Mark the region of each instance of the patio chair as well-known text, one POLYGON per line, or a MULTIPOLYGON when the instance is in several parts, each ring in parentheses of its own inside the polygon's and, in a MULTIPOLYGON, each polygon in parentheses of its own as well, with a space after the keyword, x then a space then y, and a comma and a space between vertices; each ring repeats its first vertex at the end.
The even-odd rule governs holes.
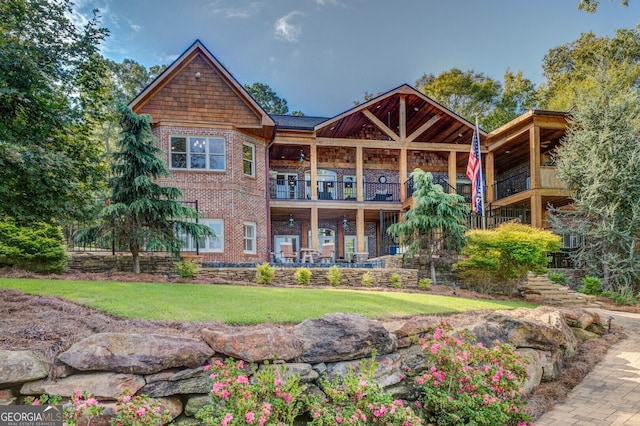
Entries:
POLYGON ((286 264, 287 263, 294 263, 297 258, 297 253, 293 251, 292 243, 280 243, 280 256, 286 264))
POLYGON ((320 253, 318 255, 318 261, 322 263, 327 259, 330 263, 333 259, 335 250, 335 246, 334 243, 326 243, 322 245, 320 253))

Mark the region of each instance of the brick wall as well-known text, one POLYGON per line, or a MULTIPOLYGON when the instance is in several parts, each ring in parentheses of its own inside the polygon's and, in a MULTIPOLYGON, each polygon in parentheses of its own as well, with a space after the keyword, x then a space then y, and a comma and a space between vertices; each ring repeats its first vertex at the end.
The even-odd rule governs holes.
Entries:
POLYGON ((171 177, 158 179, 160 184, 175 186, 183 192, 183 200, 198 200, 200 213, 203 219, 222 219, 224 223, 224 253, 210 253, 202 252, 205 261, 214 261, 239 263, 246 262, 260 262, 268 260, 267 209, 265 167, 265 145, 263 141, 230 129, 200 127, 196 128, 169 126, 158 126, 153 130, 163 152, 163 160, 170 164, 169 151, 169 137, 175 135, 212 136, 225 138, 226 160, 226 170, 222 172, 214 171, 171 170, 171 177), (254 222, 257 226, 257 254, 243 254, 243 228, 244 222, 254 222), (255 148, 255 177, 243 175, 243 143, 251 143, 255 148))

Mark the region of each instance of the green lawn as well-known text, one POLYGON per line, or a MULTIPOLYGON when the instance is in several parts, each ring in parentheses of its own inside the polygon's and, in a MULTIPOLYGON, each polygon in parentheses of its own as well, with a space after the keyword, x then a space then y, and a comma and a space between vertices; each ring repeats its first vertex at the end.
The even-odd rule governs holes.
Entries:
POLYGON ((508 309, 534 305, 520 302, 496 300, 476 300, 419 293, 360 291, 340 289, 292 288, 171 283, 140 283, 0 278, 0 288, 12 288, 27 294, 50 295, 57 296, 105 311, 121 317, 159 320, 196 321, 219 321, 231 324, 280 323, 297 323, 309 318, 319 317, 326 313, 337 312, 357 313, 372 318, 398 317, 425 314, 449 314, 471 310, 492 309, 508 309))

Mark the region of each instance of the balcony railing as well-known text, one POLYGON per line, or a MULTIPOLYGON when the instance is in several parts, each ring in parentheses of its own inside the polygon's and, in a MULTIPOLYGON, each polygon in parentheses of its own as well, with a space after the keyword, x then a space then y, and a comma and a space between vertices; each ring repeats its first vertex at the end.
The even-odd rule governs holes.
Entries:
MULTIPOLYGON (((450 193, 457 193, 465 198, 465 202, 470 203, 471 201, 471 185, 468 183, 457 183, 456 188, 455 188, 449 184, 447 179, 445 176, 437 175, 434 178, 434 183, 442 186, 445 192, 450 193)), ((411 198, 415 190, 414 185, 413 177, 409 177, 409 179, 405 182, 405 186, 407 198, 411 198)))
POLYGON ((503 180, 499 181, 494 184, 494 199, 497 200, 528 190, 530 186, 530 179, 528 171, 525 171, 503 180))
MULTIPOLYGON (((295 179, 286 179, 270 178, 269 183, 270 200, 311 200, 311 181, 302 181, 295 179)), ((352 181, 317 181, 317 196, 318 200, 356 201, 356 183, 352 181)), ((364 201, 375 201, 396 202, 400 200, 399 193, 399 184, 395 183, 364 183, 364 201)))

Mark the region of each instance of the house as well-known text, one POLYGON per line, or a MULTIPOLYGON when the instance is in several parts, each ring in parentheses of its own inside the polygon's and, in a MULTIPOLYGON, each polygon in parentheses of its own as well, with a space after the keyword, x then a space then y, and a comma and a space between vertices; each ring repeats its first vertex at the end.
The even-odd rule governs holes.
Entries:
MULTIPOLYGON (((239 263, 268 261, 280 256, 280 243, 292 243, 295 252, 302 248, 319 248, 325 243, 335 243, 335 260, 348 261, 394 253, 397 243, 386 234, 387 226, 396 222, 412 204, 411 171, 418 167, 429 172, 448 190, 470 197, 470 183, 465 174, 474 125, 406 84, 331 118, 268 115, 200 41, 195 42, 129 104, 134 112, 151 114, 153 131, 158 140, 172 175, 160 182, 181 188, 185 200, 197 201, 202 222, 210 226, 219 237, 197 245, 188 240, 186 250, 198 249, 207 261, 239 263)), ((546 203, 558 205, 567 202, 567 193, 555 177, 554 167, 546 162, 567 127, 565 114, 543 111, 532 111, 491 133, 479 131, 487 186, 486 202, 491 224, 517 217, 536 226, 544 227, 546 203)))

